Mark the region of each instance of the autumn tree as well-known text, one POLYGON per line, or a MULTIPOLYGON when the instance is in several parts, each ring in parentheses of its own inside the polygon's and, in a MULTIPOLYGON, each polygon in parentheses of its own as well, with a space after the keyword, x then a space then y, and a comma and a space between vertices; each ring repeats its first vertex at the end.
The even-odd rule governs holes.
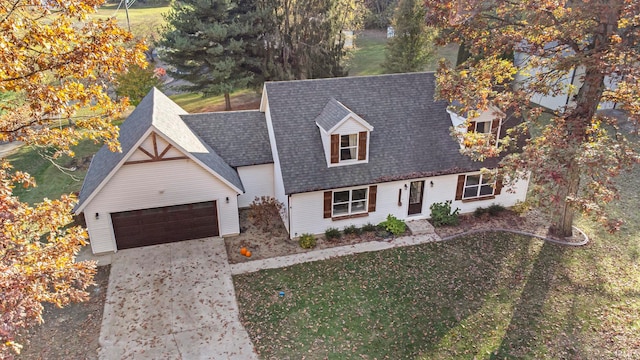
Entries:
POLYGON ((147 94, 154 87, 159 88, 163 85, 162 76, 161 74, 167 74, 163 68, 155 68, 149 65, 145 68, 138 66, 132 66, 124 73, 120 74, 117 78, 116 95, 123 97, 127 97, 132 105, 137 106, 138 104, 147 94))
POLYGON ((259 61, 255 55, 258 44, 259 24, 256 20, 256 8, 254 0, 214 0, 206 2, 195 0, 186 0, 173 2, 172 9, 166 17, 168 24, 159 43, 164 48, 162 59, 176 68, 175 72, 169 69, 169 74, 173 77, 185 80, 190 84, 183 87, 189 91, 199 92, 207 96, 225 94, 225 110, 231 110, 230 93, 248 87, 255 75, 255 71, 259 65, 259 61))
MULTIPOLYGON (((428 22, 443 29, 440 41, 464 43, 469 54, 467 60, 454 68, 444 63, 438 71, 439 97, 449 100, 460 100, 462 112, 486 109, 490 102, 513 116, 523 116, 525 120, 516 130, 530 130, 532 136, 519 152, 511 153, 502 160, 503 167, 513 178, 530 174, 533 186, 532 196, 551 216, 550 233, 562 237, 571 235, 575 210, 587 214, 615 229, 620 223, 607 217, 605 205, 618 196, 613 178, 639 160, 627 133, 619 128, 618 120, 597 110, 600 102, 615 102, 634 125, 640 120, 640 47, 640 2, 627 0, 563 1, 425 0, 428 11, 428 22), (554 111, 538 107, 530 101, 534 94, 555 95, 573 90, 575 94, 566 106, 554 111), (504 55, 516 52, 524 61, 516 65, 512 59, 504 55), (575 85, 568 85, 567 79, 575 69, 575 85), (514 84, 514 77, 519 70, 525 79, 514 84)), ((494 148, 472 144, 476 158, 499 155, 494 148)), ((502 140, 500 149, 506 149, 516 135, 512 131, 511 136, 502 140)))
POLYGON ((410 72, 423 71, 426 65, 433 59, 435 48, 433 41, 437 33, 435 29, 427 26, 425 22, 426 10, 421 0, 400 0, 395 12, 392 23, 395 34, 387 43, 385 51, 385 59, 383 66, 387 72, 392 73, 410 72))
MULTIPOLYGON (((72 148, 81 138, 103 140, 114 150, 118 149, 117 129, 110 121, 128 105, 126 101, 115 102, 108 96, 109 84, 132 62, 144 67, 143 43, 124 45, 131 41, 131 35, 118 27, 114 20, 101 21, 88 18, 103 1, 97 0, 64 1, 16 0, 0 0, 0 93, 11 96, 3 96, 0 105, 0 141, 20 140, 31 146, 54 148, 54 157, 64 154, 73 155, 72 148), (54 120, 75 119, 66 127, 50 126, 54 120), (91 108, 91 115, 73 117, 80 108, 91 108)), ((20 171, 14 171, 5 160, 0 166, 0 357, 12 357, 11 352, 20 350, 14 338, 19 330, 42 320, 42 302, 49 302, 59 306, 86 299, 88 295, 86 291, 95 271, 95 264, 86 262, 75 263, 75 256, 88 239, 85 230, 77 226, 68 226, 71 221, 71 210, 75 202, 74 196, 64 196, 57 200, 46 200, 33 206, 19 201, 12 193, 15 184, 34 185, 33 179, 20 171)))

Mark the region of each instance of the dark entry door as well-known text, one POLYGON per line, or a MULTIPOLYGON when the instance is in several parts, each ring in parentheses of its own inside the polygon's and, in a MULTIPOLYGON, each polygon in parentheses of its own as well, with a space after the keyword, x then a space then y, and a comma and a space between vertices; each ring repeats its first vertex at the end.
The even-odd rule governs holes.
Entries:
POLYGON ((112 222, 118 249, 124 249, 194 239, 219 235, 216 202, 213 201, 165 207, 144 209, 111 214, 112 222))
POLYGON ((410 185, 408 215, 418 214, 422 213, 423 198, 424 186, 424 181, 413 181, 410 185))

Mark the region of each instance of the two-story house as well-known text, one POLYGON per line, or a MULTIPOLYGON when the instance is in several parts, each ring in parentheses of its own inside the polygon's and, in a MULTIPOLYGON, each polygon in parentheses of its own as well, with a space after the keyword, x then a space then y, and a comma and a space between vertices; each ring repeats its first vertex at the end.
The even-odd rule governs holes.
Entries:
MULTIPOLYGON (((496 169, 499 159, 475 162, 460 153, 461 144, 451 134, 451 128, 465 123, 465 119, 450 111, 446 102, 434 100, 435 78, 433 72, 276 82, 265 83, 259 110, 189 114, 156 89, 151 91, 121 126, 120 137, 122 152, 114 154, 104 147, 95 156, 88 171, 75 211, 84 214, 94 253, 112 252, 119 249, 212 236, 231 236, 240 232, 238 209, 249 206, 256 196, 270 196, 284 204, 283 221, 292 239, 304 233, 321 234, 329 227, 342 228, 351 225, 378 224, 390 214, 405 220, 430 218, 430 204, 449 200, 464 213, 495 203, 508 207, 525 199, 528 183, 521 180, 505 192, 494 177, 483 175, 480 168, 496 169)), ((465 130, 501 134, 514 119, 492 112, 475 119, 465 130)))

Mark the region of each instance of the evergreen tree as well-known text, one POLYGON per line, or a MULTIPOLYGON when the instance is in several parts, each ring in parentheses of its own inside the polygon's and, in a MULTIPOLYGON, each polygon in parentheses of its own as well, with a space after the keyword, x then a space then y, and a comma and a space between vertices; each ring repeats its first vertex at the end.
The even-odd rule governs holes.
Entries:
POLYGON ((427 26, 425 22, 426 10, 421 0, 400 0, 392 22, 396 35, 387 42, 385 61, 383 66, 387 72, 393 73, 422 71, 428 63, 433 57, 434 51, 433 41, 436 35, 436 30, 427 26))
POLYGON ((363 4, 355 0, 329 0, 325 1, 309 0, 259 0, 259 7, 262 11, 265 30, 263 46, 260 50, 263 54, 263 67, 265 79, 276 80, 315 78, 346 76, 347 72, 344 68, 343 60, 347 53, 343 47, 345 41, 341 30, 358 28, 363 16, 363 4))
POLYGON ((254 56, 260 29, 257 25, 255 3, 251 0, 184 0, 173 4, 172 9, 166 17, 168 25, 159 44, 165 48, 162 58, 176 69, 168 73, 175 78, 186 80, 190 85, 183 86, 184 90, 201 92, 205 96, 224 94, 226 110, 231 110, 229 94, 234 91, 248 87, 254 79, 260 61, 254 56))

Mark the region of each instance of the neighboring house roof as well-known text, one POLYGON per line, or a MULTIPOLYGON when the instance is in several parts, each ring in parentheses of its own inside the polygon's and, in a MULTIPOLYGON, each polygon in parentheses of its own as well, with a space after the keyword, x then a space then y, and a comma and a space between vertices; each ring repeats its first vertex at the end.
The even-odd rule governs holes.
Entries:
POLYGON ((450 134, 451 121, 447 112, 447 101, 434 101, 435 87, 435 76, 432 72, 375 76, 338 78, 281 82, 269 82, 265 84, 286 195, 290 194, 398 180, 479 170, 483 167, 495 167, 499 159, 491 159, 481 163, 460 154, 459 144, 450 134), (332 103, 333 98, 377 129, 370 134, 368 163, 331 167, 327 167, 320 134, 315 123, 319 115, 332 103))
POLYGON ((232 167, 246 166, 273 163, 266 122, 264 113, 257 110, 222 112, 181 115, 182 120, 210 146, 232 167))
POLYGON ((100 188, 101 184, 106 183, 118 165, 134 150, 134 146, 140 142, 151 127, 177 145, 179 149, 189 156, 197 160, 211 171, 217 174, 237 191, 244 192, 242 183, 236 171, 232 168, 208 145, 197 136, 179 117, 188 113, 154 87, 143 99, 131 114, 120 126, 119 140, 122 152, 112 152, 104 145, 93 158, 80 192, 78 203, 75 208, 76 212, 82 211, 87 201, 100 188))

